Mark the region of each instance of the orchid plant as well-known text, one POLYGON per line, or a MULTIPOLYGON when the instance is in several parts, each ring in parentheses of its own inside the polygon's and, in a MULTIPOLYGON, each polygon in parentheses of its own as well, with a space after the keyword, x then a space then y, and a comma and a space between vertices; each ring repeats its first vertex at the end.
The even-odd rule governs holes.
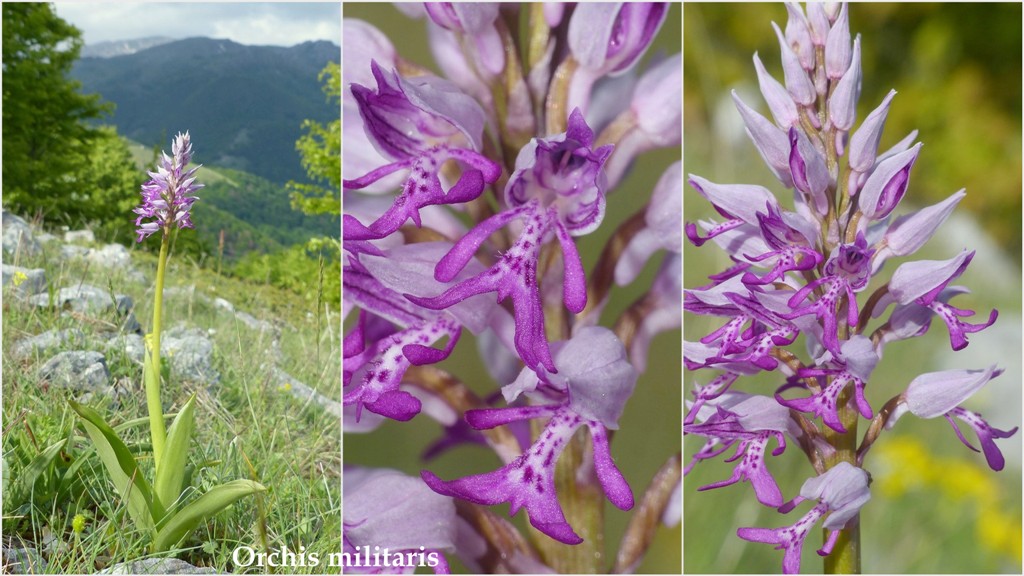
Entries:
POLYGON ((975 322, 975 312, 951 301, 968 290, 955 284, 976 254, 966 248, 944 260, 907 260, 933 236, 966 194, 960 189, 941 202, 898 217, 892 215, 908 191, 912 169, 922 149, 913 132, 887 150, 879 150, 884 124, 897 92, 891 91, 855 128, 862 76, 860 35, 851 38, 849 15, 852 5, 833 3, 786 4, 788 19, 784 30, 772 24, 781 48, 783 83, 771 75, 756 53, 752 62, 771 118, 763 116, 733 92, 731 97, 753 144, 782 187, 794 191, 790 207, 767 188, 758 185, 721 183, 690 174, 688 184, 714 207, 722 219, 686 223, 686 237, 696 246, 712 243, 725 252, 732 264, 704 285, 684 290, 684 309, 691 314, 717 318, 717 328, 698 341, 684 343, 684 361, 688 370, 713 373, 695 386, 684 422, 684 434, 706 438, 685 469, 729 453, 726 462, 737 462, 730 477, 699 488, 706 491, 748 481, 758 502, 786 515, 806 501, 815 501, 794 524, 778 528, 740 527, 736 533, 743 540, 771 544, 783 551, 783 572, 799 573, 803 543, 819 522, 825 533, 820 549, 826 574, 860 572, 860 509, 871 500, 870 477, 865 460, 873 444, 907 413, 923 419, 945 418, 963 443, 976 452, 965 432, 974 431, 989 467, 1001 471, 1005 461, 995 441, 1012 436, 1018 428, 1002 431, 960 405, 1002 371, 996 365, 908 375, 904 390, 881 404, 869 402, 871 376, 888 345, 924 334, 938 318, 948 331, 950 347, 957 352, 968 345, 968 336, 994 324, 999 313, 994 309, 975 322), (767 451, 774 457, 794 445, 806 455, 813 473, 789 499, 773 478, 767 451), (775 390, 740 389, 751 375, 771 374, 777 383, 775 390), (888 259, 902 259, 890 275, 884 271, 888 259))
POLYGON ((197 199, 193 194, 203 186, 196 182, 195 174, 199 166, 188 169, 193 152, 188 132, 174 137, 171 157, 164 153, 156 171, 149 173, 151 179, 142 186, 142 203, 135 209, 138 243, 153 234, 161 234, 161 240, 154 294, 152 331, 146 335, 143 377, 150 425, 154 482, 148 481, 133 452, 95 409, 70 401, 70 405, 82 419, 82 423, 137 529, 150 537, 150 549, 155 553, 171 550, 204 520, 244 497, 266 489, 255 481, 240 479, 214 487, 191 502, 186 502, 191 491, 185 482, 189 446, 195 425, 195 394, 180 408, 169 429, 165 428, 161 397, 161 372, 160 343, 164 281, 171 236, 174 229, 193 228, 189 212, 197 199))
POLYGON ((346 571, 380 570, 369 550, 442 555, 442 561, 427 564, 446 573, 452 552, 471 570, 503 572, 628 572, 640 563, 660 522, 677 523, 681 462, 672 431, 663 431, 668 459, 639 499, 612 455, 612 435, 647 364, 649 342, 657 333, 680 328, 681 163, 670 164, 652 188, 618 191, 649 198, 644 207, 617 226, 593 269, 587 270, 576 242, 607 224, 608 202, 637 158, 651 150, 677 147, 681 139, 681 55, 653 55, 641 73, 639 63, 665 21, 669 6, 663 3, 560 4, 428 3, 398 5, 408 16, 425 20, 433 53, 444 78, 398 55, 387 35, 365 21, 344 20, 343 297, 349 328, 343 342, 344 428, 348 434, 369 434, 385 421, 402 422, 426 416, 440 422, 442 434, 426 456, 468 444, 488 445, 503 464, 494 470, 448 480, 425 468, 418 477, 387 470, 345 467, 343 519, 346 571), (615 285, 632 285, 654 255, 664 256, 652 284, 639 289, 644 295, 614 321, 601 317, 615 285), (494 379, 488 386, 460 381, 458 365, 444 362, 462 342, 464 330, 476 336, 477 350, 494 379), (603 499, 624 511, 638 505, 613 566, 603 561, 603 499), (512 515, 524 508, 532 529, 529 539, 488 507, 508 502, 512 515))

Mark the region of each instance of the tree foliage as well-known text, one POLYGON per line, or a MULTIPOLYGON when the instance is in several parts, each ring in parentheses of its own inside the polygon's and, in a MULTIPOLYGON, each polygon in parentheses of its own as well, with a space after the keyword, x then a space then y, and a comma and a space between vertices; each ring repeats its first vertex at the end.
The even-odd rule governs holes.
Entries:
POLYGON ((99 95, 79 94, 80 84, 67 76, 83 45, 80 31, 57 16, 51 5, 39 3, 2 3, 3 99, 3 176, 5 199, 9 207, 24 213, 47 212, 51 218, 70 221, 80 221, 88 217, 91 209, 81 198, 90 192, 75 189, 91 168, 94 148, 109 136, 85 123, 110 111, 110 105, 101 104, 99 95))
MULTIPOLYGON (((340 116, 325 125, 312 120, 305 120, 301 126, 305 132, 296 143, 296 148, 300 153, 303 167, 314 184, 305 184, 293 182, 288 183, 293 207, 307 214, 327 214, 340 215, 341 159, 341 121, 340 116)), ((340 64, 331 62, 318 75, 329 103, 340 106, 341 88, 340 64)))

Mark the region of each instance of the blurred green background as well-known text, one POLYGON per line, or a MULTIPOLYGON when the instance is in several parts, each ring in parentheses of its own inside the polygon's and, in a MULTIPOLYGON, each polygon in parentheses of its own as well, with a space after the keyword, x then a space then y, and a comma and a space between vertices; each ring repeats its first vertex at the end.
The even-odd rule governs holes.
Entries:
MULTIPOLYGON (((867 399, 876 409, 922 372, 955 368, 979 368, 995 363, 1007 370, 970 401, 966 407, 982 413, 996 428, 1011 429, 1021 422, 1021 4, 891 4, 857 3, 850 7, 851 32, 862 34, 863 76, 858 122, 878 104, 889 89, 897 89, 880 148, 885 149, 916 128, 924 145, 899 214, 936 202, 965 186, 968 194, 953 217, 914 259, 947 259, 966 247, 979 252, 959 282, 974 291, 953 302, 985 317, 993 306, 1001 312, 995 326, 970 337, 970 346, 953 354, 945 326, 937 319, 925 337, 890 345, 867 388, 867 399)), ((862 512, 863 570, 870 573, 1021 573, 1021 434, 999 442, 1008 464, 1000 474, 988 470, 983 457, 962 446, 944 419, 921 421, 907 416, 877 442, 864 464, 873 477, 872 500, 862 512)), ((782 81, 778 44, 769 22, 785 26, 787 15, 783 4, 697 4, 684 7, 684 170, 721 183, 755 183, 771 188, 791 208, 791 198, 763 164, 746 135, 728 92, 735 88, 749 105, 769 115, 758 90, 752 55, 757 50, 770 73, 782 81)), ((757 503, 749 483, 698 493, 697 487, 729 477, 733 467, 719 459, 699 465, 684 481, 684 571, 690 573, 779 573, 783 554, 768 545, 744 542, 734 534, 740 526, 776 527, 793 524, 808 508, 807 503, 785 516, 757 503)), ((684 287, 698 286, 731 262, 711 243, 700 249, 684 246, 684 287)), ((812 470, 797 446, 791 445, 782 456, 766 460, 787 499, 795 496, 812 470)), ((684 192, 685 221, 719 216, 687 185, 684 192)), ((803 572, 821 572, 820 535, 811 533, 804 548, 803 572)), ((686 315, 685 339, 695 341, 721 324, 710 318, 686 315)), ((781 383, 775 377, 739 380, 739 390, 769 394, 781 383)), ((684 374, 686 386, 711 380, 711 371, 684 374)), ((685 454, 692 455, 703 443, 702 438, 685 438, 685 454)), ((893 260, 881 273, 886 278, 902 260, 893 260)))
MULTIPOLYGON (((659 335, 653 341, 646 372, 640 378, 612 442, 612 454, 639 501, 655 471, 680 450, 679 428, 681 420, 680 360, 681 340, 679 331, 659 335)), ((422 414, 407 423, 388 422, 370 435, 345 434, 343 458, 345 464, 395 468, 415 476, 425 467, 445 479, 492 471, 501 463, 488 449, 478 446, 460 447, 427 464, 420 459, 421 452, 440 436, 441 426, 422 414)), ((586 271, 593 270, 601 250, 618 225, 645 205, 658 178, 669 165, 682 157, 680 147, 643 154, 624 181, 608 195, 606 219, 596 232, 576 239, 586 271)), ((410 19, 388 4, 344 3, 343 17, 367 20, 387 34, 403 58, 438 71, 429 50, 425 22, 410 19)), ((451 358, 441 365, 478 393, 486 396, 499 390, 479 359, 473 337, 466 333, 451 358)), ((681 565, 681 528, 660 528, 647 557, 638 569, 638 573, 678 573, 681 565)), ((613 288, 610 301, 600 323, 610 327, 629 305, 640 298, 653 279, 663 257, 656 255, 630 287, 613 288)), ((681 49, 681 9, 674 3, 654 45, 640 65, 641 71, 653 53, 674 54, 681 49)), ((606 556, 610 566, 631 513, 620 511, 606 502, 606 556)), ((513 521, 522 528, 527 524, 524 510, 513 521)), ((507 517, 508 505, 493 507, 493 511, 507 517)))

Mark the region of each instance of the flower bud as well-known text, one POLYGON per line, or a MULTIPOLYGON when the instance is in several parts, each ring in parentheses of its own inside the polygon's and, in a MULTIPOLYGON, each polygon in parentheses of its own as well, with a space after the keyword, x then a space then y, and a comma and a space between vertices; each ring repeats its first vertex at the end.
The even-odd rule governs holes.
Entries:
POLYGON ((644 53, 657 33, 665 19, 668 7, 667 3, 581 3, 577 5, 569 23, 568 42, 574 58, 585 68, 605 74, 617 75, 630 69, 644 53))

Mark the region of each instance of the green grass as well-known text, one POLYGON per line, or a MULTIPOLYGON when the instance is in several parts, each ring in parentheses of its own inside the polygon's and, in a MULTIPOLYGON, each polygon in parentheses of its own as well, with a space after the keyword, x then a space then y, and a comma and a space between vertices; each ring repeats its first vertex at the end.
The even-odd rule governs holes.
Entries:
MULTIPOLYGON (((337 418, 294 397, 270 378, 272 333, 253 331, 229 313, 215 308, 211 299, 221 296, 237 308, 272 323, 280 329, 278 367, 330 398, 340 398, 338 313, 322 311, 318 330, 316 306, 289 292, 228 278, 172 255, 167 276, 168 286, 195 287, 194 295, 178 294, 165 298, 164 329, 180 324, 204 329, 214 344, 214 366, 222 377, 214 387, 165 379, 162 395, 165 413, 175 413, 191 394, 196 393, 196 428, 188 461, 195 467, 189 482, 191 499, 218 484, 240 478, 253 478, 269 488, 263 495, 243 499, 198 527, 172 554, 194 564, 229 572, 244 571, 231 563, 232 550, 243 545, 260 550, 303 547, 324 557, 340 549, 340 442, 337 418)), ((85 345, 77 348, 104 352, 118 398, 96 395, 86 403, 100 411, 112 426, 127 425, 121 436, 135 450, 144 473, 152 477, 141 367, 120 351, 106 351, 102 334, 116 319, 112 317, 72 317, 47 309, 30 309, 5 292, 3 302, 3 441, 4 475, 3 533, 40 550, 52 573, 91 573, 110 564, 147 557, 147 536, 136 530, 68 403, 74 392, 38 381, 37 368, 60 349, 22 361, 9 356, 15 341, 52 329, 79 328, 85 335, 85 345), (42 451, 63 439, 67 442, 33 484, 20 489, 30 462, 42 451), (77 513, 85 517, 84 530, 77 534, 71 527, 77 513)), ((150 324, 155 256, 138 250, 133 252, 133 266, 147 276, 147 283, 136 283, 126 274, 57 258, 60 244, 50 243, 39 258, 21 259, 20 265, 45 268, 51 291, 84 282, 133 297, 136 316, 145 328, 150 324)), ((329 572, 335 568, 289 568, 287 572, 329 572)), ((253 567, 247 570, 261 573, 268 569, 253 567)))

